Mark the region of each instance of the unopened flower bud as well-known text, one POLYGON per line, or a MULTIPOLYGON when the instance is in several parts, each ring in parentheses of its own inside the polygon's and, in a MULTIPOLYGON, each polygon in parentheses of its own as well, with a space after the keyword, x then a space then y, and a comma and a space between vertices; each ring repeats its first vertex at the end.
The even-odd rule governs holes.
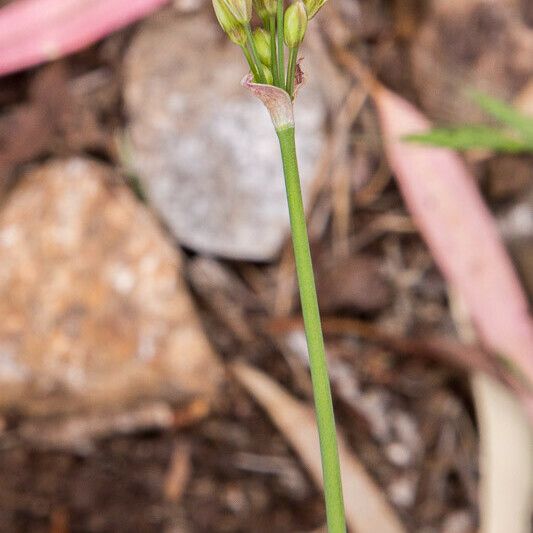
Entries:
POLYGON ((252 0, 221 0, 225 5, 228 11, 233 15, 237 22, 244 25, 249 23, 251 19, 252 13, 252 0))
POLYGON ((277 11, 277 0, 264 0, 265 7, 269 15, 276 15, 277 11))
POLYGON ((226 33, 232 42, 240 46, 245 46, 247 38, 244 27, 234 17, 227 8, 224 0, 213 0, 213 5, 216 16, 219 23, 222 28, 226 33))
POLYGON ((269 85, 273 85, 273 75, 270 69, 269 68, 265 68, 263 69, 266 79, 266 83, 269 85))
POLYGON ((303 40, 306 31, 308 18, 305 6, 302 0, 297 0, 287 8, 284 18, 284 36, 286 45, 291 49, 299 46, 303 40))
POLYGON ((266 7, 263 0, 253 0, 253 6, 258 16, 261 20, 265 20, 267 19, 269 15, 266 9, 266 7))
POLYGON ((254 42, 260 61, 265 65, 269 67, 271 66, 271 38, 269 33, 265 29, 259 28, 254 31, 253 36, 254 42))
POLYGON ((238 45, 242 47, 246 45, 247 37, 244 27, 241 25, 239 25, 227 32, 228 37, 233 43, 238 45))
POLYGON ((236 27, 240 25, 236 20, 234 16, 230 13, 225 4, 223 0, 212 0, 213 6, 215 13, 217 19, 224 32, 228 33, 236 27))
POLYGON ((267 19, 271 16, 275 15, 277 11, 277 0, 253 0, 253 3, 258 16, 263 20, 267 19))
POLYGON ((308 17, 308 20, 311 20, 318 12, 323 6, 326 2, 328 0, 303 0, 305 5, 308 17))

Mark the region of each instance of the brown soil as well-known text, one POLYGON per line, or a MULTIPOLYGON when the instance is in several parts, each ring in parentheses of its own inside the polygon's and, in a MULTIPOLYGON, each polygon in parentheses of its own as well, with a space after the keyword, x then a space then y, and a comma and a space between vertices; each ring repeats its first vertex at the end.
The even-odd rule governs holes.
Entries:
MULTIPOLYGON (((252 532, 316 531, 325 524, 322 497, 283 438, 253 401, 231 381, 207 418, 173 430, 111 437, 95 442, 92 449, 50 450, 20 442, 15 436, 22 421, 16 412, 6 417, 6 427, 0 439, 0 532, 7 532, 252 532), (177 490, 165 489, 172 480, 172 462, 177 453, 189 471, 176 481, 177 490)), ((442 362, 401 354, 406 350, 362 337, 326 334, 330 356, 346 370, 345 387, 357 387, 377 402, 366 413, 350 404, 346 391, 337 383, 335 392, 340 424, 355 452, 397 507, 410 532, 440 532, 448 519, 462 512, 476 521, 477 462, 477 433, 466 374, 442 362), (390 446, 401 439, 402 427, 412 428, 420 444, 405 465, 390 446), (375 425, 381 420, 392 434, 381 434, 375 425)), ((379 294, 371 301, 351 279, 324 282, 330 315, 396 325, 400 337, 421 338, 430 333, 453 335, 453 325, 446 302, 446 288, 420 238, 412 231, 402 231, 405 212, 398 192, 383 164, 373 109, 367 105, 351 125, 344 152, 348 162, 374 176, 359 195, 352 190, 355 206, 347 235, 359 255, 358 268, 368 268, 369 284, 377 284, 379 294), (375 264, 388 265, 388 286, 372 274, 375 264), (385 220, 385 231, 371 233, 372 224, 390 214, 398 217, 385 220), (354 292, 352 308, 343 290, 347 285, 354 292)), ((121 168, 114 135, 124 124, 121 97, 121 63, 134 27, 70 58, 0 80, 0 194, 5 195, 27 164, 72 154, 86 154, 121 168)), ((249 265, 232 261, 219 264, 257 297, 250 309, 250 302, 232 302, 249 320, 254 338, 246 343, 209 305, 209 296, 190 278, 190 284, 212 344, 227 362, 241 355, 267 372, 298 397, 310 399, 305 367, 268 332, 269 303, 287 262, 273 265, 249 265)), ((354 51, 394 89, 434 111, 440 104, 421 94, 410 69, 410 47, 424 18, 417 1, 360 1, 362 24, 327 42, 354 51)), ((520 201, 533 183, 531 171, 521 171, 519 183, 502 185, 502 157, 473 165, 495 211, 520 201)), ((337 245, 334 228, 326 223, 313 240, 318 256, 330 257, 337 245)), ((328 189, 320 194, 315 209, 318 218, 335 208, 328 189)), ((350 11, 349 2, 339 2, 337 15, 324 20, 325 27, 342 20, 342 10, 350 11)), ((505 176, 511 168, 523 168, 523 158, 505 156, 505 176)), ((195 254, 187 255, 187 271, 193 273, 195 254)), ((294 290, 286 308, 296 314, 294 290)), ((327 273, 330 266, 324 261, 318 269, 327 273)), ((531 15, 525 7, 523 15, 531 25, 531 15)), ((331 49, 332 62, 339 65, 331 49)))

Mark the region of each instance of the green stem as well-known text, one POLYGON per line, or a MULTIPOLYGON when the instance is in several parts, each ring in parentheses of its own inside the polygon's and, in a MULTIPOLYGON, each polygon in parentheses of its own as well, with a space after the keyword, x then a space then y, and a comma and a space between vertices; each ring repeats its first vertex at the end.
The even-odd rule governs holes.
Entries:
POLYGON ((284 49, 284 5, 283 0, 277 0, 277 41, 278 67, 278 75, 281 89, 284 82, 285 76, 284 49))
POLYGON ((289 50, 289 59, 287 71, 286 90, 290 97, 293 98, 296 67, 298 51, 298 47, 294 47, 289 50))
POLYGON ((281 150, 291 225, 294 252, 304 324, 307 341, 321 453, 328 531, 330 533, 346 533, 346 527, 334 415, 318 304, 304 210, 296 155, 294 126, 277 131, 281 150))
POLYGON ((255 65, 252 57, 246 45, 242 45, 241 48, 245 56, 251 71, 254 76, 254 80, 258 80, 259 78, 259 74, 255 65))
POLYGON ((250 25, 249 23, 244 26, 246 32, 248 44, 250 48, 251 54, 253 61, 256 66, 258 74, 258 79, 255 81, 261 83, 266 83, 266 79, 261 61, 260 61, 255 45, 250 25))
POLYGON ((276 16, 272 14, 269 18, 269 26, 271 46, 271 64, 274 83, 275 86, 280 87, 280 81, 278 71, 277 59, 276 34, 276 16))

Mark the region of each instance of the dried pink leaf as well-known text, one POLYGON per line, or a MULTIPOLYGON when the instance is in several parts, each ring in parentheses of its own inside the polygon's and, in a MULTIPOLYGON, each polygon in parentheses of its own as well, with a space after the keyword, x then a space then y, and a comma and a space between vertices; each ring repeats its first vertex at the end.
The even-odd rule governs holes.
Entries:
POLYGON ((424 132, 430 128, 430 122, 409 103, 385 88, 376 86, 373 93, 380 119, 385 150, 407 205, 443 274, 451 285, 457 289, 465 303, 482 341, 501 363, 502 369, 521 395, 533 420, 533 324, 528 311, 528 303, 510 260, 500 239, 495 223, 462 159, 455 152, 445 149, 417 145, 401 139, 407 135, 424 132))
POLYGON ((165 4, 169 0, 19 0, 11 3, 0 10, 0 76, 54 59, 81 49, 95 42, 106 35, 139 19, 165 4))

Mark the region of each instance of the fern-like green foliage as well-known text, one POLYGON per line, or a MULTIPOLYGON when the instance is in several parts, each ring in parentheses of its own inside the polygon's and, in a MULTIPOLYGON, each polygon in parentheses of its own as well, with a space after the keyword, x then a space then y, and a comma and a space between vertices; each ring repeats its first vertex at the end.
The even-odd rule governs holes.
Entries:
POLYGON ((533 119, 522 114, 509 104, 484 94, 475 92, 471 94, 473 101, 483 110, 501 124, 495 127, 482 125, 465 125, 447 128, 436 128, 426 133, 406 136, 405 140, 462 151, 473 149, 487 149, 499 152, 518 153, 533 152, 533 119))

